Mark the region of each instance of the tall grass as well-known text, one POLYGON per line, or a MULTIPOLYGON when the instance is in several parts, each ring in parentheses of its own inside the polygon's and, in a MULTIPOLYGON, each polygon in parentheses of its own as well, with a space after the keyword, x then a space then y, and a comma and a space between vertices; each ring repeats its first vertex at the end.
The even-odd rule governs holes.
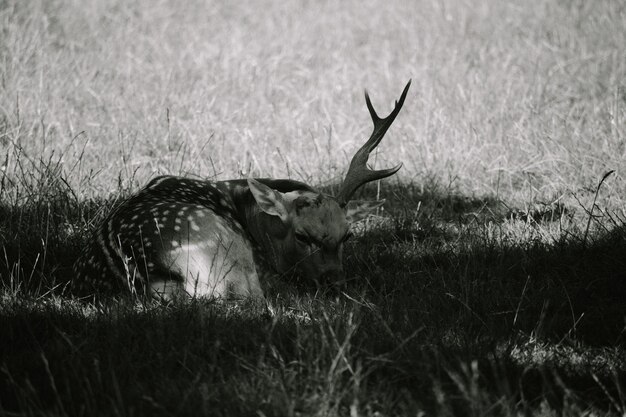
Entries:
MULTIPOLYGON (((402 114, 381 149, 377 164, 401 160, 406 164, 399 178, 419 182, 431 175, 475 193, 503 192, 527 202, 528 196, 546 198, 593 185, 605 170, 619 168, 624 158, 624 143, 626 56, 625 12, 620 1, 574 2, 535 0, 525 3, 489 1, 388 2, 383 6, 374 1, 350 3, 336 1, 279 3, 266 0, 256 3, 143 1, 128 3, 116 1, 32 1, 5 1, 2 10, 2 140, 9 155, 7 173, 14 182, 19 149, 36 162, 55 155, 70 185, 82 198, 113 192, 119 174, 126 185, 135 186, 158 172, 192 173, 199 176, 226 178, 252 174, 322 180, 336 179, 359 142, 369 133, 370 126, 361 91, 367 87, 381 112, 389 111, 407 79, 414 78, 413 87, 402 114)), ((623 179, 619 170, 608 191, 623 195, 623 179)))
POLYGON ((626 5, 619 1, 402 1, 230 2, 226 1, 0 0, 0 415, 418 415, 625 415, 625 324, 626 277, 624 227, 626 99, 626 5), (354 151, 371 132, 361 90, 367 88, 379 113, 387 114, 409 77, 414 81, 403 109, 370 163, 382 167, 405 163, 398 176, 363 190, 366 198, 385 197, 388 202, 382 215, 359 225, 345 259, 352 281, 343 292, 313 289, 278 281, 264 283, 272 311, 267 316, 247 307, 204 300, 178 305, 137 306, 117 299, 101 305, 76 300, 67 290, 72 264, 90 231, 117 201, 157 174, 170 173, 220 179, 253 176, 290 177, 332 192, 354 151))

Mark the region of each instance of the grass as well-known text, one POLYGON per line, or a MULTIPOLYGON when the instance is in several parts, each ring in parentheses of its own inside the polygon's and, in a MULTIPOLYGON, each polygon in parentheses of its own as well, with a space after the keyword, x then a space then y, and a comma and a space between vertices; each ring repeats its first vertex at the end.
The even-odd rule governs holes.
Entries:
POLYGON ((6 0, 0 8, 0 415, 477 415, 626 415, 626 308, 624 137, 626 126, 626 9, 623 2, 448 0, 435 2, 365 1, 275 2, 135 1, 6 0), (67 290, 72 264, 92 229, 116 203, 155 175, 169 173, 220 179, 254 176, 290 177, 333 192, 352 154, 371 129, 361 92, 366 86, 379 113, 387 114, 408 78, 414 79, 405 106, 371 162, 380 168, 405 163, 397 177, 366 187, 360 198, 387 198, 384 211, 360 225, 344 259, 352 281, 343 292, 302 287, 284 282, 266 282, 272 315, 248 307, 198 299, 186 304, 138 306, 118 299, 97 306, 77 299, 67 290))

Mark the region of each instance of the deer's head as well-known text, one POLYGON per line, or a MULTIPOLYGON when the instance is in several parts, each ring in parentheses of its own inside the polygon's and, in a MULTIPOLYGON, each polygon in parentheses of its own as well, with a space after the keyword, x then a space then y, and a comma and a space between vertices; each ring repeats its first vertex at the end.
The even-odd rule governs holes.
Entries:
POLYGON ((309 190, 300 190, 282 193, 254 179, 248 179, 248 185, 261 211, 258 221, 257 233, 265 250, 273 262, 278 272, 283 273, 294 270, 300 273, 304 278, 320 282, 338 283, 343 281, 345 276, 342 260, 343 244, 350 236, 350 223, 364 217, 374 208, 380 206, 382 202, 367 203, 355 206, 349 205, 351 199, 357 189, 367 183, 393 175, 401 168, 402 163, 390 169, 372 170, 366 166, 370 153, 377 147, 399 112, 404 102, 411 82, 409 80, 391 114, 385 118, 380 118, 375 111, 366 91, 365 98, 374 126, 373 132, 368 140, 356 153, 353 157, 348 171, 337 195, 333 197, 309 190))

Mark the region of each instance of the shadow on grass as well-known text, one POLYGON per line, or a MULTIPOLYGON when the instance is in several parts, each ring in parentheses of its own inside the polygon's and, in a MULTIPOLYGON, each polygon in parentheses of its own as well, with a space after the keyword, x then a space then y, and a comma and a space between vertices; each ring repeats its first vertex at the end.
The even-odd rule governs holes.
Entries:
POLYGON ((346 415, 356 405, 372 414, 416 415, 423 410, 439 415, 518 415, 520 408, 530 414, 545 404, 550 409, 570 411, 594 406, 599 409, 610 409, 607 393, 618 399, 616 381, 624 386, 624 374, 598 374, 601 387, 586 369, 572 374, 558 364, 537 366, 517 362, 493 346, 438 340, 433 332, 406 324, 399 328, 380 310, 350 302, 321 303, 311 302, 300 317, 285 314, 285 309, 274 318, 218 303, 203 301, 137 310, 132 303, 113 303, 103 310, 86 313, 82 304, 64 301, 39 304, 35 310, 25 302, 3 305, 0 316, 5 343, 0 345, 0 412, 21 412, 27 415, 55 414, 68 415, 132 414, 137 415, 260 415, 313 415, 325 409, 327 415, 346 415))
MULTIPOLYGON (((617 398, 624 382, 624 361, 613 363, 603 348, 623 353, 626 288, 626 229, 620 228, 584 239, 583 232, 573 226, 548 239, 551 219, 561 219, 569 213, 565 207, 522 214, 495 199, 461 196, 444 189, 403 185, 385 188, 387 215, 367 222, 346 250, 346 268, 354 279, 342 295, 321 293, 314 297, 296 287, 287 298, 272 289, 269 298, 299 309, 303 299, 314 299, 313 320, 305 324, 292 320, 272 321, 258 315, 235 314, 200 303, 139 313, 129 310, 86 315, 82 307, 59 307, 53 304, 71 278, 71 267, 94 224, 105 216, 115 202, 95 201, 76 203, 62 199, 20 207, 0 207, 2 259, 0 270, 5 288, 13 289, 14 299, 0 312, 4 337, 1 392, 14 392, 0 403, 3 408, 27 407, 26 399, 39 399, 43 408, 82 404, 85 410, 136 408, 139 415, 167 411, 180 415, 209 414, 217 409, 231 415, 254 414, 258 408, 270 416, 317 410, 323 402, 335 410, 348 410, 352 403, 379 404, 381 413, 388 406, 402 414, 415 414, 423 408, 443 413, 479 415, 506 397, 492 412, 521 404, 534 408, 546 400, 552 408, 563 409, 567 402, 608 407, 607 392, 617 398), (585 358, 578 365, 569 357, 582 351, 585 358), (546 356, 550 346, 566 348, 546 356), (28 303, 29 296, 40 298, 35 307, 28 303)), ((361 193, 370 200, 376 193, 372 186, 361 193)))
POLYGON ((561 340, 571 337, 592 345, 612 345, 626 343, 626 226, 615 227, 606 232, 585 237, 585 230, 573 222, 562 222, 572 212, 565 206, 536 206, 529 213, 514 209, 491 197, 482 198, 466 197, 450 193, 438 193, 436 189, 421 190, 410 185, 386 188, 388 220, 366 226, 364 234, 349 245, 346 262, 355 276, 356 286, 367 292, 371 299, 398 311, 393 312, 403 316, 414 314, 410 319, 430 327, 441 321, 456 318, 470 320, 460 326, 484 328, 496 333, 521 330, 536 337, 561 340))
POLYGON ((57 293, 64 291, 66 284, 72 279, 72 267, 95 225, 102 220, 115 204, 117 200, 108 200, 100 199, 77 202, 66 193, 21 205, 8 205, 0 203, 0 281, 9 291, 41 294, 50 291, 57 293))
POLYGON ((0 372, 0 411, 18 411, 33 415, 52 410, 63 415, 100 415, 105 410, 117 410, 123 414, 133 409, 140 415, 161 414, 165 405, 174 412, 184 410, 184 415, 211 415, 210 410, 218 405, 220 410, 228 410, 238 415, 258 399, 254 398, 243 404, 233 388, 240 388, 248 395, 255 395, 252 389, 246 389, 244 373, 262 359, 259 348, 266 345, 269 337, 267 319, 258 314, 232 312, 208 302, 166 307, 137 311, 133 303, 113 303, 103 310, 86 315, 83 306, 78 303, 63 302, 40 305, 35 310, 26 303, 17 303, 9 308, 5 306, 0 317, 5 343, 0 344, 0 354, 3 363, 0 372), (232 387, 236 381, 241 381, 240 387, 232 387))
MULTIPOLYGON (((529 334, 559 340, 570 336, 593 345, 624 343, 624 301, 626 297, 626 245, 625 228, 616 228, 609 233, 591 238, 584 244, 580 230, 564 230, 550 241, 543 240, 542 227, 547 211, 552 210, 552 218, 560 219, 567 214, 567 207, 548 207, 521 218, 521 213, 490 196, 482 198, 462 196, 433 184, 427 187, 400 185, 385 187, 387 220, 366 223, 362 235, 352 241, 346 251, 346 265, 357 283, 354 289, 367 292, 372 299, 389 307, 400 306, 393 314, 410 315, 428 327, 455 319, 468 321, 469 328, 486 327, 492 332, 521 330, 529 334)), ((115 201, 94 200, 76 203, 67 193, 23 206, 0 206, 0 275, 4 286, 39 295, 53 288, 58 295, 72 278, 71 267, 95 225, 110 211, 115 201)), ((375 187, 369 186, 360 192, 366 199, 375 197, 375 187)))
MULTIPOLYGON (((618 399, 614 408, 624 410, 620 392, 626 383, 626 361, 624 354, 626 333, 626 226, 616 227, 604 233, 585 236, 585 230, 571 220, 569 207, 536 205, 529 211, 516 210, 492 198, 476 198, 401 185, 386 188, 388 220, 371 228, 347 250, 347 267, 355 276, 352 292, 360 294, 387 326, 378 337, 367 335, 373 340, 383 340, 392 345, 411 340, 399 354, 389 361, 402 370, 410 385, 423 383, 417 375, 424 375, 415 365, 424 360, 423 349, 429 345, 449 384, 467 395, 458 385, 469 387, 474 379, 487 378, 494 396, 515 392, 519 400, 548 401, 551 406, 560 409, 579 395, 602 409, 611 402, 607 393, 618 399), (474 360, 481 371, 475 374, 470 365, 474 360), (417 328, 419 341, 412 343, 413 333, 417 328)), ((379 351, 390 351, 392 346, 387 345, 379 351)))

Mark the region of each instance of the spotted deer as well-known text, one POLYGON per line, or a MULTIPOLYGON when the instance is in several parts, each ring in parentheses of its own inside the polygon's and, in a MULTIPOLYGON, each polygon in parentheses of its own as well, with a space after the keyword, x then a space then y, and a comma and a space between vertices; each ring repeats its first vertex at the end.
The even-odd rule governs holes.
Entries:
POLYGON ((374 125, 373 133, 353 157, 337 196, 326 195, 301 182, 285 179, 240 179, 214 182, 173 176, 163 176, 153 179, 141 190, 123 202, 106 217, 75 264, 75 289, 84 294, 118 293, 129 290, 139 295, 167 299, 190 296, 264 299, 260 278, 268 268, 279 274, 295 273, 307 280, 339 282, 344 279, 342 256, 344 242, 348 239, 350 222, 367 214, 367 209, 348 210, 348 204, 357 189, 366 183, 393 175, 401 168, 402 163, 390 169, 372 170, 367 167, 368 156, 378 145, 400 111, 410 86, 409 80, 389 117, 379 118, 366 91, 365 100, 374 125))

